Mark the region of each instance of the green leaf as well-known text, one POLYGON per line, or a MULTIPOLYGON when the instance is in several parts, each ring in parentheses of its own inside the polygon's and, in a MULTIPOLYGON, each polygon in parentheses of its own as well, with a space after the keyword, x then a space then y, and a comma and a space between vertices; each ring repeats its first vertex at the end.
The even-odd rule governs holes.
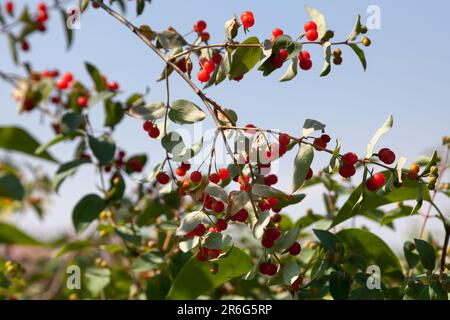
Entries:
POLYGON ((88 101, 88 106, 91 107, 92 107, 98 103, 102 102, 113 97, 115 94, 115 92, 111 91, 102 91, 95 95, 90 97, 88 101))
POLYGON ((430 159, 427 163, 426 166, 422 172, 421 175, 422 176, 430 173, 430 170, 432 166, 436 166, 439 157, 438 156, 437 150, 435 150, 432 155, 430 159))
POLYGON ((87 282, 87 288, 91 294, 95 297, 99 295, 102 290, 110 283, 111 279, 111 272, 109 269, 101 268, 88 268, 85 273, 85 278, 87 282))
POLYGON ((270 212, 268 211, 264 211, 259 214, 259 217, 256 222, 253 228, 253 234, 256 239, 261 239, 264 233, 264 230, 266 227, 270 222, 270 212))
POLYGON ((128 114, 133 117, 144 120, 155 120, 159 119, 163 117, 165 112, 165 103, 161 101, 156 101, 149 104, 143 105, 137 105, 133 106, 128 110, 128 114))
POLYGON ((325 42, 323 45, 325 60, 324 58, 324 63, 320 76, 322 77, 326 76, 330 73, 331 69, 331 61, 330 63, 331 57, 331 43, 329 42, 325 42))
POLYGON ((91 136, 88 137, 89 145, 93 153, 101 165, 107 165, 113 158, 116 150, 116 146, 114 141, 109 135, 105 135, 98 138, 91 136))
POLYGON ((161 253, 151 252, 141 256, 137 259, 133 261, 132 266, 132 270, 135 272, 143 272, 151 270, 159 267, 163 262, 163 256, 161 253))
POLYGON ((24 196, 25 192, 22 184, 15 174, 11 173, 2 172, 0 175, 0 198, 4 197, 9 198, 16 200, 22 200, 24 196))
POLYGON ((107 206, 106 201, 95 194, 90 194, 83 197, 76 205, 72 213, 72 220, 76 231, 79 232, 86 228, 90 223, 97 219, 100 214, 107 206))
POLYGON ((296 58, 292 58, 290 63, 284 75, 280 78, 279 82, 284 82, 292 80, 297 75, 298 69, 298 65, 297 60, 296 58))
POLYGON ((325 18, 323 14, 316 9, 311 7, 305 4, 305 8, 311 18, 311 20, 315 22, 318 28, 317 30, 319 35, 319 39, 323 39, 322 38, 325 34, 327 30, 327 26, 325 18))
POLYGON ((356 40, 356 39, 359 35, 361 32, 361 28, 362 26, 361 21, 361 17, 362 16, 358 15, 356 23, 354 27, 354 28, 350 34, 347 39, 350 42, 356 40))
POLYGON ((367 68, 367 63, 364 51, 356 44, 348 44, 353 50, 358 57, 359 58, 364 70, 368 69, 367 68))
POLYGON ((56 193, 57 192, 58 192, 61 185, 66 178, 74 174, 80 165, 87 164, 85 163, 90 163, 90 161, 85 159, 77 159, 79 160, 74 160, 70 162, 65 163, 60 166, 55 174, 54 179, 53 177, 52 185, 56 193))
POLYGON ((105 117, 104 126, 113 128, 123 119, 124 115, 125 114, 123 109, 121 103, 108 100, 105 103, 104 107, 105 113, 105 117))
POLYGON ((414 287, 409 287, 409 286, 406 288, 404 300, 430 300, 430 297, 429 286, 418 283, 413 286, 414 287))
POLYGON ((200 262, 193 256, 184 266, 175 279, 166 299, 174 300, 187 299, 194 299, 203 294, 205 294, 222 284, 247 273, 252 268, 253 263, 250 257, 240 249, 234 248, 228 257, 222 258, 216 262, 218 266, 218 271, 215 275, 210 272, 210 264, 200 262))
MULTIPOLYGON (((229 79, 233 79, 237 77, 245 75, 249 71, 257 64, 260 58, 262 49, 259 45, 254 47, 238 47, 235 51, 233 55, 229 76, 229 79)), ((243 42, 243 44, 260 44, 258 37, 250 37, 243 42)))
POLYGON ((273 251, 280 251, 289 249, 296 241, 298 237, 300 230, 300 228, 301 227, 297 226, 287 232, 274 242, 274 246, 270 249, 273 251))
POLYGON ((186 100, 179 100, 173 101, 171 107, 169 111, 169 118, 174 122, 180 124, 190 124, 201 121, 205 118, 205 114, 198 106, 191 102, 186 100))
POLYGON ((68 134, 73 132, 77 129, 78 129, 82 122, 82 116, 80 113, 70 112, 68 113, 67 113, 62 117, 60 126, 62 134, 68 134))
POLYGON ((34 157, 38 157, 52 162, 58 162, 50 154, 44 151, 39 154, 34 153, 39 147, 40 143, 32 136, 28 132, 21 128, 17 127, 0 127, 0 148, 24 153, 34 157))
POLYGON ((84 135, 84 131, 78 130, 76 131, 75 131, 65 135, 61 134, 56 136, 51 140, 45 144, 42 145, 37 148, 35 152, 36 155, 40 155, 45 154, 47 149, 48 149, 52 146, 64 141, 69 140, 77 136, 82 136, 84 135))
POLYGON ((262 197, 271 197, 282 198, 286 198, 287 196, 284 192, 275 188, 262 184, 257 183, 252 186, 252 193, 257 196, 262 197))
POLYGON ((182 137, 177 132, 173 131, 174 132, 169 132, 161 139, 161 143, 164 149, 168 152, 179 157, 183 156, 185 152, 185 144, 183 141, 182 137))
POLYGON ((33 246, 37 246, 42 245, 42 243, 34 239, 30 236, 25 233, 14 226, 6 223, 0 222, 0 243, 8 245, 16 245, 33 246))
POLYGON ((101 92, 106 90, 106 84, 99 70, 93 65, 85 61, 85 65, 88 72, 93 82, 94 82, 95 88, 97 92, 101 92))
POLYGON ((432 245, 425 241, 420 239, 414 239, 415 245, 417 250, 419 254, 420 260, 422 264, 426 269, 431 271, 434 270, 436 261, 436 253, 434 248, 432 245))
POLYGON ((65 255, 67 253, 75 251, 79 251, 83 249, 90 248, 92 247, 92 242, 87 240, 77 240, 72 242, 71 242, 64 245, 56 255, 56 257, 60 257, 65 255))
POLYGON ((314 229, 313 231, 316 236, 320 241, 323 248, 328 251, 333 251, 333 253, 336 249, 336 244, 339 242, 335 235, 328 231, 324 230, 320 230, 314 229))
POLYGON ((403 250, 405 258, 408 264, 409 269, 412 269, 416 267, 420 260, 420 259, 419 255, 413 252, 408 248, 408 244, 406 242, 404 246, 403 245, 403 250))
POLYGON ((206 187, 205 190, 206 194, 207 194, 220 199, 226 203, 228 203, 228 194, 225 190, 225 189, 213 183, 209 183, 206 187))
POLYGON ((344 272, 340 271, 333 271, 330 275, 329 281, 330 293, 335 300, 346 300, 348 297, 350 293, 350 288, 351 282, 349 278, 344 272))
POLYGON ((373 154, 374 148, 378 141, 383 135, 391 130, 393 126, 393 118, 392 114, 390 114, 385 122, 382 127, 380 127, 372 138, 369 142, 366 153, 366 158, 371 158, 373 154))
POLYGON ((216 85, 220 83, 224 80, 225 80, 230 71, 231 63, 231 54, 227 51, 226 51, 218 68, 216 77, 215 82, 216 85))
POLYGON ((69 18, 69 16, 65 11, 64 9, 60 9, 59 11, 62 19, 62 22, 65 33, 66 41, 66 47, 68 50, 72 46, 73 40, 73 31, 72 29, 67 27, 67 22, 69 18))
POLYGON ((350 250, 364 259, 367 264, 374 264, 379 266, 384 275, 395 278, 400 279, 403 277, 402 268, 398 258, 384 241, 374 234, 364 229, 346 229, 336 233, 336 238, 350 250))
POLYGON ((147 199, 144 205, 144 207, 142 211, 136 220, 137 225, 141 226, 153 224, 156 220, 161 214, 167 214, 171 210, 169 207, 155 199, 147 199))
POLYGON ((206 214, 203 211, 199 210, 201 211, 196 211, 188 213, 182 220, 180 225, 177 229, 176 231, 176 235, 182 237, 194 230, 194 228, 206 218, 206 214))
POLYGON ((312 146, 308 145, 303 145, 305 146, 300 146, 299 150, 294 161, 294 169, 293 180, 292 184, 291 193, 293 193, 301 187, 306 178, 309 169, 310 169, 314 156, 314 150, 312 146))

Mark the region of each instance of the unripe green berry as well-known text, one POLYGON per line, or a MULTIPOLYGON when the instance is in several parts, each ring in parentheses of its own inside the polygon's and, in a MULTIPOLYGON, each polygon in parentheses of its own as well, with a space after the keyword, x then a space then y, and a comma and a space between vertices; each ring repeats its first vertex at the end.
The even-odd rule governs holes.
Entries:
POLYGON ((368 31, 367 27, 363 25, 360 27, 360 30, 361 34, 366 34, 368 31))
POLYGON ((367 37, 363 37, 361 40, 361 42, 364 46, 369 47, 371 44, 371 40, 367 37))
POLYGON ((333 63, 336 65, 341 65, 343 60, 341 57, 337 57, 336 59, 336 56, 333 60, 333 63))

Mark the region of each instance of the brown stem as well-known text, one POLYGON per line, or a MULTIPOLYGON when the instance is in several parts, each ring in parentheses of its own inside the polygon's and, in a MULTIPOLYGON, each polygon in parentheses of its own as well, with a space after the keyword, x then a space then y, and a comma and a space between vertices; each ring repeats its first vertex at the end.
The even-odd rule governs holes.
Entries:
POLYGON ((447 252, 448 245, 449 243, 450 231, 450 227, 448 226, 446 226, 444 243, 443 246, 441 260, 440 266, 440 270, 441 274, 444 272, 445 268, 445 264, 447 252))

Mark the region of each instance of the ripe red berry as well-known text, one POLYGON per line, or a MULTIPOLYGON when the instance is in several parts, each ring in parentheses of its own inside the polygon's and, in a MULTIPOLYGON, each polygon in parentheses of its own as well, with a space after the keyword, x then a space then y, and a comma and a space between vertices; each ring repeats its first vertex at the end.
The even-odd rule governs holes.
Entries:
POLYGON ((121 150, 118 152, 118 157, 122 159, 124 158, 126 154, 125 151, 121 150))
POLYGON ((196 236, 200 237, 204 235, 206 231, 206 227, 201 223, 196 226, 196 227, 193 231, 196 236))
POLYGON ((163 185, 168 183, 170 179, 168 175, 164 172, 159 172, 156 177, 156 179, 160 184, 164 184, 163 185))
POLYGON ((291 140, 290 136, 289 135, 285 133, 281 133, 278 138, 279 144, 282 145, 289 145, 289 144, 291 140))
POLYGON ((47 31, 46 30, 46 26, 42 23, 38 23, 37 27, 38 31, 43 32, 47 31))
POLYGON ((308 59, 302 59, 301 61, 300 59, 299 65, 301 69, 306 71, 311 69, 312 67, 312 61, 308 59))
POLYGON ((239 211, 234 215, 231 218, 232 221, 245 222, 247 220, 248 216, 248 211, 246 209, 242 209, 239 211))
POLYGON ((304 50, 302 51, 298 54, 298 59, 299 61, 306 60, 310 60, 311 58, 310 53, 308 51, 304 50))
POLYGON ((296 256, 301 252, 301 246, 298 242, 294 242, 292 246, 288 250, 291 255, 296 256))
POLYGON ((57 89, 62 90, 64 90, 68 88, 69 84, 68 82, 63 79, 59 80, 56 84, 57 89))
POLYGON ((44 2, 40 2, 38 5, 38 11, 47 11, 47 4, 44 2))
POLYGON ((264 237, 266 237, 273 240, 273 241, 277 240, 280 236, 281 232, 280 233, 280 229, 273 227, 272 228, 268 228, 265 230, 264 237))
POLYGON ((267 274, 267 267, 268 263, 264 262, 265 263, 261 263, 259 267, 259 269, 262 275, 263 274, 267 274))
POLYGON ((63 80, 69 83, 73 81, 74 78, 72 73, 70 72, 65 73, 62 77, 62 81, 63 80))
POLYGON ((109 90, 116 91, 119 89, 119 84, 116 82, 111 82, 113 83, 108 83, 107 87, 108 87, 109 90))
POLYGON ((149 137, 150 137, 155 139, 159 137, 160 133, 160 131, 158 127, 156 126, 152 127, 148 132, 149 137))
POLYGON ((218 219, 216 223, 217 228, 221 231, 222 231, 226 230, 228 226, 227 222, 223 219, 218 219))
POLYGON ((29 51, 30 47, 29 43, 25 40, 23 40, 21 44, 21 46, 22 50, 26 52, 29 51))
POLYGON ((325 143, 329 143, 331 140, 330 136, 326 134, 324 134, 320 137, 325 143))
POLYGON ((307 174, 307 175, 305 179, 308 180, 309 180, 313 177, 313 173, 314 174, 312 169, 310 167, 307 174))
POLYGON ((225 207, 223 202, 222 201, 219 201, 215 202, 212 206, 212 208, 215 213, 219 213, 223 212, 223 211, 225 207))
POLYGON ((271 218, 272 222, 277 223, 281 222, 282 218, 282 217, 279 213, 275 213, 271 218))
POLYGON ((217 173, 213 173, 209 176, 209 180, 213 183, 218 184, 220 182, 220 178, 218 174, 217 173))
POLYGON ((351 152, 347 153, 342 156, 343 163, 344 161, 344 166, 351 166, 355 165, 358 161, 358 157, 355 153, 351 152))
POLYGON ((146 121, 143 123, 143 127, 144 131, 148 131, 147 132, 151 130, 153 127, 154 126, 152 122, 150 121, 146 121))
POLYGON ((222 59, 222 55, 218 51, 214 51, 212 58, 212 62, 213 60, 214 64, 219 65, 221 63, 222 59))
POLYGON ((179 60, 176 64, 179 69, 183 72, 185 73, 187 72, 187 68, 186 61, 185 59, 180 59, 182 60, 179 60))
POLYGON ((213 61, 209 60, 207 60, 203 65, 203 69, 209 73, 210 73, 214 72, 215 68, 215 63, 213 61))
POLYGON ((202 41, 206 42, 209 41, 210 37, 210 34, 207 32, 203 32, 200 35, 200 39, 201 37, 202 41))
POLYGON ((88 98, 85 96, 81 96, 77 98, 77 105, 81 108, 85 108, 87 106, 88 102, 88 98))
POLYGON ((265 184, 269 186, 276 184, 278 181, 278 179, 276 175, 272 174, 265 177, 265 184))
POLYGON ((272 67, 276 69, 281 67, 283 64, 283 60, 280 55, 276 54, 270 58, 270 60, 272 67))
POLYGON ((269 263, 266 268, 266 274, 270 276, 272 276, 276 274, 277 272, 277 266, 275 264, 269 263))
POLYGON ((311 30, 317 30, 317 26, 315 22, 314 21, 310 21, 308 22, 304 25, 304 29, 306 33, 307 32, 311 30))
POLYGON ((186 170, 184 168, 180 167, 179 167, 177 168, 176 169, 176 174, 181 177, 182 177, 186 175, 186 170))
POLYGON ((394 152, 388 148, 382 148, 378 153, 379 159, 386 164, 391 164, 395 162, 396 157, 394 152))
POLYGON ((207 23, 205 21, 201 20, 197 21, 194 25, 193 30, 196 32, 203 32, 207 27, 207 23))
POLYGON ((384 174, 382 173, 378 173, 373 176, 373 181, 377 188, 383 187, 386 183, 386 178, 384 174))
POLYGON ((280 49, 278 53, 279 56, 282 61, 284 61, 288 58, 289 54, 287 50, 285 49, 280 49))
POLYGON ((266 248, 271 248, 274 244, 274 240, 270 238, 267 237, 263 237, 261 241, 262 246, 266 248))
POLYGON ((241 18, 242 23, 245 28, 249 28, 253 26, 255 21, 254 20, 254 16, 252 12, 248 11, 247 11, 243 13, 242 13, 240 18, 241 18))
POLYGON ((314 139, 313 143, 314 147, 318 150, 321 150, 326 149, 327 145, 327 143, 320 138, 315 138, 317 139, 314 139))
POLYGON ((223 181, 229 179, 229 170, 225 168, 221 168, 221 170, 220 168, 218 172, 219 178, 223 181))
POLYGON ((186 171, 189 171, 191 167, 191 164, 188 162, 182 162, 180 166, 182 168, 186 171))
POLYGON ((193 171, 190 175, 190 180, 193 182, 197 183, 201 181, 202 180, 202 176, 201 172, 197 171, 193 171))
POLYGON ((43 23, 47 21, 49 17, 47 12, 45 11, 40 10, 37 12, 36 21, 39 23, 43 23))
POLYGON ((279 200, 277 198, 273 197, 269 197, 267 200, 267 201, 269 204, 271 208, 275 206, 279 203, 279 200))
POLYGON ((306 36, 307 40, 311 41, 315 41, 317 40, 319 36, 317 30, 308 30, 310 31, 306 32, 306 36))
POLYGON ((284 34, 283 30, 278 28, 274 28, 272 32, 272 36, 275 38, 276 38, 284 34))
POLYGON ((14 2, 12 1, 7 1, 5 4, 5 9, 8 14, 13 15, 14 13, 14 2))
POLYGON ((241 76, 238 76, 232 79, 235 81, 239 81, 238 82, 244 78, 244 75, 239 75, 241 76))
POLYGON ((207 248, 203 248, 197 253, 196 257, 198 261, 203 262, 207 260, 208 258, 208 250, 207 248))
POLYGON ((339 169, 339 173, 342 177, 347 178, 349 178, 355 175, 356 171, 356 168, 352 165, 345 165, 339 169))
POLYGON ((199 81, 205 83, 203 82, 208 82, 210 78, 210 73, 203 69, 202 69, 198 72, 197 77, 199 81))
POLYGON ((373 179, 374 178, 369 178, 366 182, 366 188, 371 191, 375 192, 378 188, 373 179))

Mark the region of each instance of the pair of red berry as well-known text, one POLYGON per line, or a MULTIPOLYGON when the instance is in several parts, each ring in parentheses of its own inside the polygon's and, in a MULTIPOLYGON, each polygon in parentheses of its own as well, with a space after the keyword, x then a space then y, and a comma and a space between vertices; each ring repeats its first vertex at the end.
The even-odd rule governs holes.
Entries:
POLYGON ((251 11, 244 11, 240 16, 242 24, 243 25, 245 29, 247 29, 253 26, 255 22, 254 15, 251 11))
POLYGON ((266 185, 270 186, 276 184, 278 182, 278 178, 275 174, 271 174, 266 177, 265 177, 264 181, 266 185))
POLYGON ((274 28, 272 31, 273 40, 274 39, 275 39, 284 34, 284 31, 282 29, 278 28, 274 28))
POLYGON ((201 20, 198 20, 194 25, 193 29, 199 36, 202 40, 202 41, 206 42, 209 40, 210 36, 211 35, 207 32, 205 32, 205 31, 207 27, 207 23, 205 21, 201 20))
POLYGON ((309 21, 304 25, 305 35, 308 41, 316 41, 318 38, 319 37, 317 29, 318 28, 316 23, 312 21, 309 21))
POLYGON ((186 175, 187 171, 189 171, 191 168, 191 164, 187 162, 182 162, 180 166, 175 171, 178 176, 183 177, 186 175))
POLYGON ((327 145, 331 140, 330 136, 326 134, 324 134, 320 136, 322 137, 316 138, 315 138, 313 142, 313 146, 318 150, 320 151, 326 149, 327 147, 327 145))
POLYGON ((279 238, 281 234, 280 229, 279 229, 275 227, 270 227, 272 228, 267 228, 264 233, 261 242, 262 246, 266 248, 271 248, 274 244, 275 241, 279 238))
POLYGON ((278 269, 276 265, 272 263, 268 262, 263 262, 265 263, 261 263, 259 267, 260 272, 265 275, 272 276, 276 274, 278 269))
POLYGON ((196 236, 201 237, 205 234, 206 230, 206 228, 204 224, 200 223, 190 232, 185 235, 186 238, 191 239, 195 237, 196 236))
POLYGON ((266 199, 262 199, 258 204, 259 208, 263 211, 267 211, 271 209, 276 206, 279 202, 280 201, 276 198, 274 197, 270 197, 266 199))
POLYGON ((197 260, 203 262, 207 260, 208 258, 213 259, 214 259, 218 258, 222 251, 221 249, 211 249, 204 247, 202 247, 199 251, 196 256, 197 260))
POLYGON ((57 89, 62 90, 64 90, 68 88, 70 84, 72 84, 74 80, 73 74, 69 72, 66 72, 59 81, 57 81, 56 85, 57 89))
POLYGON ((340 175, 345 178, 349 178, 355 175, 356 174, 356 170, 355 165, 358 161, 359 160, 357 155, 356 154, 352 152, 348 152, 342 156, 342 164, 339 170, 340 175))
POLYGON ((216 67, 216 65, 212 59, 211 60, 206 58, 201 58, 200 60, 200 64, 201 68, 197 75, 198 80, 201 82, 208 82, 210 79, 211 73, 213 73, 216 67))
POLYGON ((300 52, 297 57, 298 57, 299 65, 302 70, 306 71, 311 69, 313 64, 311 58, 310 54, 308 51, 304 50, 300 52))
POLYGON ((144 122, 143 127, 144 131, 146 131, 150 137, 154 139, 158 138, 160 134, 160 130, 156 124, 148 120, 144 122))
POLYGON ((225 181, 229 179, 229 170, 225 168, 220 168, 217 173, 214 173, 210 174, 209 179, 212 183, 217 184, 221 181, 225 181))
POLYGON ((248 218, 248 211, 246 209, 242 209, 240 210, 230 218, 232 220, 230 221, 235 221, 245 223, 248 218))
POLYGON ((46 22, 48 20, 49 16, 48 17, 47 7, 46 3, 42 2, 38 4, 36 18, 36 22, 41 24, 46 22))
POLYGON ((207 209, 212 210, 216 213, 221 213, 224 211, 225 207, 224 203, 220 200, 217 200, 212 197, 213 196, 207 195, 205 200, 204 201, 204 207, 207 209))
POLYGON ((394 152, 388 148, 383 148, 378 152, 378 156, 380 160, 386 164, 391 164, 395 162, 396 156, 394 152))

